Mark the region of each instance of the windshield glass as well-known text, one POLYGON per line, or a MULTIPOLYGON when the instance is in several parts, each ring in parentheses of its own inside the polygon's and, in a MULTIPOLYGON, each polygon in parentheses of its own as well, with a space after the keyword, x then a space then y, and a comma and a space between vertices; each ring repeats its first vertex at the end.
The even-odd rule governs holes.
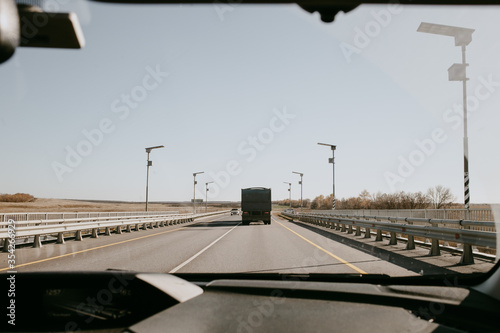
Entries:
POLYGON ((85 39, 83 49, 18 48, 12 58, 0 66, 2 179, 0 210, 2 234, 0 261, 3 272, 14 264, 18 271, 91 270, 119 269, 173 273, 282 273, 385 274, 396 276, 487 272, 496 262, 498 206, 499 201, 500 125, 500 40, 496 35, 499 28, 500 7, 362 5, 348 13, 339 13, 331 24, 323 22, 318 13, 311 14, 296 5, 117 5, 80 1, 58 3, 43 9, 76 13, 85 39), (15 261, 8 257, 11 252, 15 238, 15 261))

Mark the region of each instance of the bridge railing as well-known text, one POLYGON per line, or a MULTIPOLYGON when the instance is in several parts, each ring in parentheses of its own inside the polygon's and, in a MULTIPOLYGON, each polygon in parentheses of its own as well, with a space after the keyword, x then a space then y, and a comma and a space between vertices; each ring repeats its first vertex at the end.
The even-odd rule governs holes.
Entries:
POLYGON ((0 213, 0 222, 6 222, 11 219, 17 222, 19 221, 42 220, 46 220, 80 218, 87 218, 110 217, 124 217, 141 215, 145 216, 148 215, 162 215, 179 214, 179 211, 160 211, 140 212, 134 211, 136 212, 38 212, 16 213, 0 213))
POLYGON ((494 221, 494 217, 491 209, 410 209, 384 209, 380 210, 374 209, 354 209, 350 210, 317 210, 310 213, 329 214, 327 215, 336 214, 364 216, 398 217, 420 218, 437 219, 463 220, 482 221, 494 221))
POLYGON ((461 264, 470 264, 474 262, 472 246, 477 246, 493 249, 497 249, 497 228, 500 224, 492 221, 482 221, 439 219, 408 217, 374 216, 338 214, 331 211, 327 214, 323 213, 282 213, 282 215, 301 221, 334 229, 350 234, 355 233, 356 236, 361 236, 364 232, 364 238, 372 238, 372 229, 376 232, 376 241, 382 241, 384 232, 390 238, 389 245, 397 244, 398 235, 405 235, 407 239, 406 250, 415 249, 415 237, 420 237, 432 240, 429 255, 440 255, 441 247, 439 241, 459 243, 463 245, 461 264), (482 228, 485 230, 475 230, 471 228, 482 228))
POLYGON ((158 214, 158 212, 148 212, 151 214, 140 213, 134 212, 135 215, 114 217, 116 216, 73 218, 44 219, 38 220, 24 220, 18 221, 11 219, 5 222, 0 222, 0 239, 3 243, 3 251, 7 252, 12 249, 16 240, 25 238, 33 238, 33 247, 42 247, 41 237, 49 235, 57 238, 56 243, 64 243, 64 238, 70 235, 74 235, 75 240, 81 241, 84 234, 91 234, 91 238, 97 238, 99 234, 103 230, 105 235, 111 235, 112 231, 120 235, 123 231, 130 232, 134 230, 136 231, 163 227, 170 225, 191 222, 198 218, 228 213, 229 210, 197 214, 158 214))

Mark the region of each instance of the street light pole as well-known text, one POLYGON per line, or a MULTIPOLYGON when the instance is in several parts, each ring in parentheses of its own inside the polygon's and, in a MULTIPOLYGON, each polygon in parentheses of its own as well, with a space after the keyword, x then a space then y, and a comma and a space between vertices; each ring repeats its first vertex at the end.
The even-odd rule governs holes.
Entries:
POLYGON ((147 151, 147 174, 146 191, 146 200, 145 211, 148 212, 148 192, 149 174, 149 168, 152 164, 152 160, 151 162, 149 158, 150 154, 150 151, 147 151))
MULTIPOLYGON (((467 103, 466 82, 467 80, 465 72, 467 64, 466 61, 466 52, 465 54, 466 46, 462 44, 462 63, 464 70, 464 77, 462 81, 463 87, 463 99, 464 137, 463 142, 464 148, 464 204, 468 214, 469 213, 470 203, 469 178, 469 167, 468 163, 469 159, 468 145, 467 124, 467 103)), ((467 216, 467 220, 471 217, 467 216)))
POLYGON ((197 173, 193 173, 194 180, 193 193, 193 214, 196 214, 196 186, 197 182, 196 179, 196 175, 205 173, 203 172, 195 172, 197 173))
MULTIPOLYGON (((472 34, 475 30, 473 29, 435 24, 422 22, 417 30, 419 32, 435 34, 454 37, 455 42, 455 46, 460 46, 462 54, 462 64, 453 64, 448 70, 450 81, 462 81, 463 99, 464 139, 463 137, 464 163, 464 205, 468 216, 469 215, 470 201, 469 180, 469 156, 468 147, 467 124, 467 104, 466 81, 468 80, 466 76, 466 68, 468 65, 466 62, 466 46, 469 45, 472 40, 472 34)), ((465 217, 469 220, 469 216, 465 217)))
POLYGON ((155 149, 164 148, 163 144, 162 146, 158 146, 145 148, 147 153, 147 173, 146 192, 146 202, 145 207, 146 213, 148 210, 148 192, 149 174, 149 167, 152 166, 152 161, 149 160, 151 150, 155 149))
POLYGON ((332 152, 332 158, 328 160, 330 161, 328 162, 332 164, 333 177, 332 175, 333 183, 332 206, 332 210, 335 210, 336 203, 335 194, 335 168, 334 157, 334 153, 336 149, 336 145, 327 144, 323 143, 318 143, 318 145, 328 146, 331 148, 332 152))
POLYGON ((205 213, 207 213, 207 209, 208 193, 209 190, 208 185, 212 183, 213 183, 213 181, 211 182, 207 182, 206 185, 206 191, 205 195, 206 193, 205 206, 205 213))
MULTIPOLYGON (((465 219, 470 220, 470 202, 469 179, 469 155, 468 146, 467 123, 467 95, 466 82, 468 79, 466 76, 466 69, 468 65, 466 62, 466 47, 472 40, 472 34, 475 30, 473 29, 435 24, 422 22, 417 30, 419 32, 435 34, 454 37, 455 46, 461 46, 462 59, 462 63, 454 63, 448 70, 449 81, 462 81, 463 99, 463 113, 464 135, 463 140, 464 162, 464 195, 465 219)), ((460 264, 473 264, 474 261, 471 244, 464 244, 460 264)))
POLYGON ((292 173, 300 175, 300 179, 299 183, 301 187, 301 193, 300 206, 300 210, 302 214, 303 200, 303 173, 292 171, 292 173))
POLYGON ((292 207, 291 202, 291 187, 292 183, 290 182, 282 182, 289 185, 288 191, 289 193, 289 205, 290 209, 292 207))

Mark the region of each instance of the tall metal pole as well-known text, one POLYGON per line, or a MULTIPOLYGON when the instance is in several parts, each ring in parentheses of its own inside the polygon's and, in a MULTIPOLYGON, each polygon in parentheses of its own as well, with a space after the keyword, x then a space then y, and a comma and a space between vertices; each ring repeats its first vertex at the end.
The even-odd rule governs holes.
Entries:
POLYGON ((289 183, 289 208, 293 207, 292 206, 291 201, 291 183, 289 183))
MULTIPOLYGON (((475 30, 467 28, 442 25, 422 22, 417 30, 419 32, 429 33, 454 37, 455 41, 455 46, 461 46, 462 56, 462 64, 454 64, 448 69, 450 81, 462 81, 463 89, 463 111, 464 133, 463 141, 464 159, 464 197, 465 217, 466 221, 470 219, 469 169, 468 135, 467 134, 467 93, 466 84, 467 80, 466 73, 466 68, 468 65, 466 62, 466 47, 472 40, 472 35, 475 30)), ((460 262, 462 264, 474 264, 474 259, 471 244, 464 243, 462 255, 460 262)), ((471 228, 466 225, 465 229, 471 228)))
POLYGON ((291 208, 292 207, 291 202, 291 187, 292 183, 290 182, 282 182, 289 185, 288 191, 289 193, 289 208, 291 208))
POLYGON ((197 173, 193 173, 194 180, 193 191, 193 214, 196 214, 196 183, 197 185, 196 179, 196 175, 205 173, 203 172, 195 172, 197 173))
POLYGON ((208 192, 209 190, 208 185, 212 183, 213 183, 213 181, 211 182, 207 182, 206 185, 206 191, 205 195, 206 193, 205 204, 205 212, 207 212, 207 208, 208 196, 208 192))
POLYGON ((149 174, 149 168, 152 164, 152 163, 149 158, 151 150, 155 149, 164 148, 164 147, 162 144, 161 146, 157 146, 145 148, 147 153, 147 173, 146 192, 146 206, 145 208, 147 213, 148 209, 148 192, 149 174))
MULTIPOLYGON (((467 99, 466 84, 467 78, 465 73, 467 64, 466 63, 466 46, 462 44, 462 63, 464 67, 463 89, 463 93, 464 131, 464 136, 463 140, 464 148, 464 205, 466 210, 465 213, 465 219, 470 220, 470 208, 469 175, 469 167, 468 163, 469 159, 468 146, 467 121, 467 99)), ((463 253, 460 262, 462 264, 474 264, 474 259, 472 251, 472 246, 469 244, 463 244, 463 253)), ((466 227, 467 230, 471 227, 466 227)))
POLYGON ((336 201, 335 198, 335 172, 334 157, 335 159, 334 153, 336 149, 336 145, 334 145, 323 143, 318 143, 318 145, 327 146, 331 148, 332 152, 332 158, 329 159, 329 163, 333 164, 332 165, 332 169, 333 173, 332 182, 333 186, 332 193, 332 210, 335 210, 336 201))
POLYGON ((196 205, 195 207, 196 200, 195 196, 196 192, 195 188, 196 186, 196 174, 197 173, 193 174, 194 178, 193 195, 193 214, 196 214, 196 205))
POLYGON ((332 180, 333 178, 333 184, 332 205, 332 210, 335 210, 336 201, 335 198, 335 169, 334 156, 335 146, 332 146, 332 162, 331 160, 332 165, 333 175, 332 180))
POLYGON ((302 214, 303 204, 303 174, 300 174, 301 182, 300 180, 301 190, 301 197, 300 210, 302 214))
POLYGON ((149 173, 150 161, 149 159, 150 151, 147 151, 147 175, 146 192, 146 205, 145 210, 147 213, 148 209, 148 191, 149 173))
POLYGON ((300 175, 300 179, 299 183, 301 186, 301 193, 300 206, 300 210, 302 214, 303 200, 303 173, 292 171, 292 173, 300 175))
MULTIPOLYGON (((464 137, 463 141, 464 147, 464 203, 467 215, 469 215, 469 210, 470 205, 469 204, 470 200, 469 183, 469 167, 468 163, 469 159, 468 146, 467 123, 467 100, 466 83, 467 79, 465 74, 463 81, 463 107, 464 117, 463 115, 464 121, 464 137)), ((462 63, 464 66, 464 72, 466 69, 466 46, 462 44, 462 63)), ((469 220, 469 216, 465 217, 469 220)))

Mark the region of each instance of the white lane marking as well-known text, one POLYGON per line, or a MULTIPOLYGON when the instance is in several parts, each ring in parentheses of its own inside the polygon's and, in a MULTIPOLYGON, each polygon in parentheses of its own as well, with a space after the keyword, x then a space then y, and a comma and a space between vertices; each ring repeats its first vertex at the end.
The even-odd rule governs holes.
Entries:
POLYGON ((240 222, 235 226, 222 235, 200 251, 190 258, 173 269, 168 273, 174 273, 176 272, 189 263, 196 258, 215 244, 233 230, 242 223, 240 222))

